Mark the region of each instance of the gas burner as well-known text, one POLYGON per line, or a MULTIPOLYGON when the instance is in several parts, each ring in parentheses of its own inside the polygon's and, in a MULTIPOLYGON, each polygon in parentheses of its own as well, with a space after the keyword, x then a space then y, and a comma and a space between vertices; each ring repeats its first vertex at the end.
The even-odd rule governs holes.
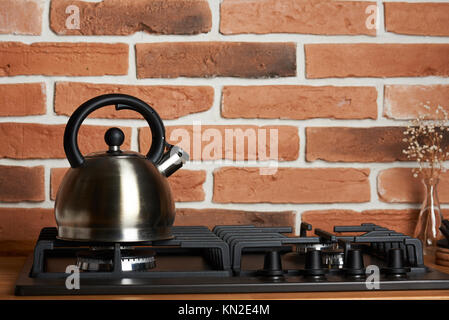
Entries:
POLYGON ((122 257, 121 261, 122 265, 122 271, 144 271, 152 269, 156 267, 155 254, 156 256, 155 250, 130 250, 122 251, 122 257))
POLYGON ((297 252, 300 253, 304 254, 308 252, 308 251, 317 250, 319 251, 328 250, 330 251, 339 249, 338 248, 338 244, 329 242, 330 243, 311 243, 297 244, 296 247, 297 252))
MULTIPOLYGON (((112 250, 114 249, 114 245, 109 245, 111 246, 90 246, 89 249, 93 251, 100 250, 112 250)), ((132 246, 122 246, 121 244, 120 248, 121 250, 126 249, 134 249, 134 247, 132 246)))
POLYGON ((297 252, 300 253, 304 254, 310 251, 316 250, 320 251, 324 249, 333 248, 335 244, 331 243, 320 243, 312 244, 308 243, 306 244, 297 244, 296 247, 297 252))
POLYGON ((327 248, 324 248, 321 250, 323 259, 323 263, 330 269, 342 269, 344 266, 344 250, 339 248, 331 247, 327 248))
POLYGON ((82 251, 77 254, 77 266, 83 271, 112 271, 113 265, 113 251, 109 250, 101 250, 97 248, 87 251, 82 251))
MULTIPOLYGON (((114 251, 110 249, 106 249, 103 247, 95 247, 88 250, 78 252, 77 257, 77 266, 83 271, 112 271, 113 267, 114 251)), ((156 267, 155 256, 156 254, 154 250, 148 249, 141 249, 137 250, 130 247, 125 247, 128 249, 121 249, 121 265, 122 271, 146 271, 156 267)))

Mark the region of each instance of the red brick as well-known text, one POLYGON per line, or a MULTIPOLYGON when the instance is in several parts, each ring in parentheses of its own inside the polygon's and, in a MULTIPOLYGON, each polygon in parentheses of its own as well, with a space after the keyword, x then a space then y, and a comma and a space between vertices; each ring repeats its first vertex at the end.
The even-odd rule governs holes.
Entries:
MULTIPOLYGON (((63 148, 63 137, 65 125, 49 125, 29 123, 0 123, 0 134, 3 138, 0 141, 0 158, 27 159, 65 158, 65 154, 63 148)), ((104 133, 110 127, 102 126, 93 126, 83 125, 80 130, 78 140, 81 151, 84 155, 91 152, 107 150, 107 146, 104 140, 104 133)), ((122 149, 129 150, 130 144, 131 128, 127 128, 121 127, 125 134, 125 140, 122 149)))
POLYGON ((30 44, 30 45, 18 42, 0 42, 0 76, 33 75, 44 75, 91 76, 114 75, 126 75, 128 71, 128 45, 118 43, 114 44, 98 43, 63 43, 59 42, 51 43, 43 42, 30 44))
POLYGON ((366 21, 369 15, 364 12, 369 5, 376 5, 376 2, 354 1, 303 0, 254 0, 250 1, 232 0, 226 0, 221 3, 220 12, 220 32, 224 34, 230 34, 253 33, 257 34, 276 33, 292 33, 334 35, 375 35, 377 30, 366 28, 366 21))
MULTIPOLYGON (((174 119, 194 113, 202 112, 208 110, 212 107, 214 95, 214 89, 209 86, 161 86, 102 84, 70 82, 57 82, 55 88, 55 112, 60 115, 71 115, 76 108, 83 103, 88 100, 99 95, 109 93, 120 93, 132 95, 146 102, 154 108, 163 119, 174 119)), ((88 117, 95 118, 125 118, 138 119, 143 117, 140 114, 130 110, 116 111, 113 106, 97 110, 88 117)))
MULTIPOLYGON (((377 189, 380 200, 385 202, 398 203, 421 203, 423 200, 425 192, 425 188, 420 177, 417 178, 413 177, 412 168, 389 168, 391 169, 382 170, 379 174, 377 180, 377 189)), ((439 183, 437 189, 439 199, 441 203, 449 203, 449 173, 446 172, 441 174, 439 183)))
MULTIPOLYGON (((223 125, 219 126, 207 125, 203 125, 194 131, 194 126, 172 126, 166 127, 166 137, 171 144, 177 144, 188 152, 192 160, 214 160, 221 159, 254 160, 271 160, 290 161, 298 158, 299 150, 299 139, 297 127, 289 126, 265 126, 235 125, 223 125), (247 134, 255 138, 250 140, 257 142, 249 144, 255 148, 248 148, 248 135, 244 140, 244 146, 242 143, 243 139, 238 139, 234 137, 232 145, 232 158, 230 150, 226 149, 226 136, 231 137, 231 134, 226 134, 226 130, 230 130, 235 134, 240 131, 247 134), (276 137, 270 130, 276 130, 278 135, 277 146, 277 158, 275 153, 271 153, 271 147, 275 150, 276 146, 271 146, 270 141, 271 137, 276 137), (265 140, 264 149, 258 148, 258 135, 264 132, 258 130, 265 130, 265 140), (201 137, 197 137, 201 128, 201 134, 205 140, 200 143, 201 137), (243 146, 243 150, 237 150, 237 146, 243 146), (213 148, 216 143, 217 154, 213 148), (206 138, 207 134, 211 134, 211 138, 206 138)), ((149 149, 151 138, 151 134, 149 128, 141 128, 139 132, 139 143, 141 152, 146 153, 149 149)))
POLYGON ((21 208, 0 208, 0 256, 17 256, 24 255, 28 256, 33 250, 40 231, 44 227, 48 227, 55 226, 55 221, 53 211, 52 209, 47 209, 35 208, 31 209, 21 208))
MULTIPOLYGON (((199 201, 203 201, 205 197, 203 187, 206 177, 206 172, 202 170, 181 170, 170 176, 168 180, 173 194, 174 200, 178 202, 199 201)), ((51 199, 55 201, 59 186, 68 168, 53 168, 51 171, 51 199)))
POLYGON ((322 203, 349 202, 366 202, 370 201, 369 169, 335 168, 277 168, 277 172, 272 175, 261 175, 258 168, 238 168, 226 167, 214 171, 214 182, 213 201, 221 203, 322 203))
POLYGON ((440 106, 448 112, 449 112, 449 107, 448 103, 449 99, 449 85, 386 85, 384 89, 384 109, 383 113, 385 117, 392 119, 396 119, 400 120, 417 118, 421 114, 426 114, 438 119, 438 115, 434 113, 437 106, 440 106), (426 105, 431 107, 431 111, 430 111, 423 107, 426 105))
POLYGON ((306 74, 306 78, 347 77, 404 77, 449 76, 449 44, 386 44, 361 43, 357 44, 305 44, 306 74))
POLYGON ((97 3, 69 0, 54 0, 51 2, 50 23, 51 29, 59 35, 129 35, 139 31, 144 31, 153 34, 196 34, 211 31, 211 12, 207 0, 195 0, 191 1, 179 0, 162 1, 158 0, 110 0, 97 3), (66 8, 70 5, 76 5, 79 9, 80 29, 67 29, 66 24, 67 17, 66 8))
POLYGON ((205 195, 203 185, 206 179, 206 171, 202 170, 180 170, 168 178, 171 189, 173 193, 174 201, 179 202, 185 202, 202 201, 205 199, 205 195))
POLYGON ((55 220, 53 212, 53 209, 48 209, 34 208, 30 209, 24 208, 0 208, 0 241, 7 240, 27 240, 36 241, 40 231, 44 227, 48 227, 55 226, 55 220))
POLYGON ((334 162, 388 162, 400 160, 407 160, 406 156, 401 152, 407 145, 402 141, 404 128, 402 127, 372 127, 366 128, 344 127, 308 127, 306 130, 306 161, 322 160, 334 162))
POLYGON ((193 226, 200 226, 205 225, 211 229, 218 225, 243 225, 266 226, 290 226, 295 230, 296 219, 295 212, 291 211, 269 212, 235 210, 215 209, 200 209, 178 208, 176 212, 175 225, 182 226, 188 225, 193 226))
POLYGON ((0 84, 0 116, 19 116, 38 115, 45 114, 46 110, 46 102, 45 83, 41 82, 42 83, 26 83, 4 84, 0 84))
POLYGON ((449 36, 449 3, 417 3, 397 2, 398 3, 388 2, 384 3, 385 19, 385 25, 386 31, 401 34, 435 36, 449 36))
POLYGON ((212 77, 216 76, 253 78, 268 77, 283 77, 296 75, 296 43, 290 43, 223 42, 167 42, 163 43, 148 43, 136 44, 137 66, 137 78, 165 78, 188 77, 212 77))
POLYGON ((13 166, 4 166, 0 165, 0 201, 5 202, 13 202, 30 201, 37 202, 45 200, 44 181, 44 167, 42 166, 33 167, 13 166))
MULTIPOLYGON (((333 210, 316 210, 303 212, 300 219, 313 225, 313 229, 320 228, 333 233, 333 227, 337 225, 359 225, 362 223, 372 223, 412 236, 417 221, 419 210, 405 209, 407 210, 394 210, 390 209, 386 210, 367 210, 360 212, 348 210, 331 209, 333 210)), ((443 215, 448 218, 449 215, 449 211, 443 209, 443 215)), ((308 234, 313 235, 314 230, 308 234)))
POLYGON ((41 0, 2 0, 0 4, 1 8, 0 12, 1 16, 0 23, 0 34, 14 34, 37 35, 41 35, 42 25, 42 15, 43 9, 41 0))
POLYGON ((277 86, 224 86, 222 96, 222 116, 226 118, 272 118, 301 120, 315 118, 352 119, 377 119, 377 91, 375 87, 351 87, 315 86, 275 85, 277 86))

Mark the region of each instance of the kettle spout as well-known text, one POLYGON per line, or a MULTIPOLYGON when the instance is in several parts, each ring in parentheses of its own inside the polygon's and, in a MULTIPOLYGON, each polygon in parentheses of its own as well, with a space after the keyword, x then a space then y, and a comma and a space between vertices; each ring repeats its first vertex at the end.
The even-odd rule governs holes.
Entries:
POLYGON ((157 166, 158 169, 161 174, 167 177, 171 176, 175 172, 183 166, 189 159, 189 154, 181 148, 176 146, 172 146, 163 156, 160 162, 157 166))

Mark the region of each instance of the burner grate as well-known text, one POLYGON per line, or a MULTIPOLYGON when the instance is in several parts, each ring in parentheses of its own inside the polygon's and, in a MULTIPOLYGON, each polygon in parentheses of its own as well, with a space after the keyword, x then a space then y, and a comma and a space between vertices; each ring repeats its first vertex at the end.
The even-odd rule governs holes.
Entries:
POLYGON ((64 257, 65 256, 75 256, 79 251, 87 246, 92 247, 112 247, 112 265, 108 270, 95 272, 85 272, 81 273, 81 278, 111 278, 120 279, 124 277, 124 271, 128 277, 132 271, 122 269, 123 261, 127 259, 126 255, 130 249, 122 250, 123 246, 129 247, 132 246, 137 251, 147 250, 150 247, 155 249, 157 261, 157 252, 181 252, 188 250, 202 252, 212 267, 212 270, 189 271, 182 272, 158 271, 152 270, 148 272, 136 272, 131 275, 134 277, 182 277, 186 276, 199 277, 207 276, 216 277, 228 276, 232 274, 229 256, 229 248, 227 244, 205 227, 181 227, 173 227, 172 233, 175 238, 168 240, 148 241, 144 242, 124 243, 82 242, 61 240, 56 238, 57 234, 57 228, 43 228, 34 250, 31 277, 40 278, 66 278, 67 274, 63 272, 46 272, 45 267, 46 254, 50 253, 54 256, 64 257))
MULTIPOLYGON (((364 233, 358 236, 339 235, 320 229, 315 229, 315 237, 307 237, 307 231, 312 230, 312 226, 306 222, 302 222, 300 237, 286 236, 283 234, 292 232, 292 228, 288 227, 255 227, 251 225, 241 226, 217 226, 212 230, 215 234, 228 243, 231 257, 232 268, 235 274, 255 274, 255 272, 242 272, 242 256, 245 251, 264 250, 280 250, 289 251, 292 245, 296 245, 298 249, 310 247, 318 249, 317 246, 330 247, 335 245, 343 248, 343 255, 344 263, 347 263, 348 251, 352 248, 362 244, 368 244, 370 253, 386 261, 389 250, 393 248, 398 248, 403 249, 405 263, 410 267, 410 272, 425 272, 426 268, 424 265, 422 246, 420 241, 411 237, 377 225, 368 223, 357 226, 335 226, 333 231, 341 234, 348 233, 364 233)), ((297 270, 289 270, 289 274, 302 274, 297 270)), ((303 250, 304 254, 308 250, 303 250)))

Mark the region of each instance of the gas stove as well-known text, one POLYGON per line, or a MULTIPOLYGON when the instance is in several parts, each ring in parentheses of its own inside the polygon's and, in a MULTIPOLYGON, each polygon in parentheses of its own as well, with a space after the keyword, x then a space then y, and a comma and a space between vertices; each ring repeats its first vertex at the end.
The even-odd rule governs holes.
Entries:
POLYGON ((292 235, 292 227, 256 227, 251 225, 217 226, 211 230, 203 226, 175 226, 172 231, 173 239, 148 242, 122 243, 76 242, 57 239, 57 228, 43 228, 40 234, 33 255, 29 257, 16 283, 15 295, 62 295, 117 294, 273 292, 392 290, 449 289, 449 275, 430 268, 424 265, 422 245, 419 240, 374 224, 367 223, 356 226, 334 226, 334 233, 315 228, 314 235, 308 235, 313 227, 303 221, 299 237, 292 235))

